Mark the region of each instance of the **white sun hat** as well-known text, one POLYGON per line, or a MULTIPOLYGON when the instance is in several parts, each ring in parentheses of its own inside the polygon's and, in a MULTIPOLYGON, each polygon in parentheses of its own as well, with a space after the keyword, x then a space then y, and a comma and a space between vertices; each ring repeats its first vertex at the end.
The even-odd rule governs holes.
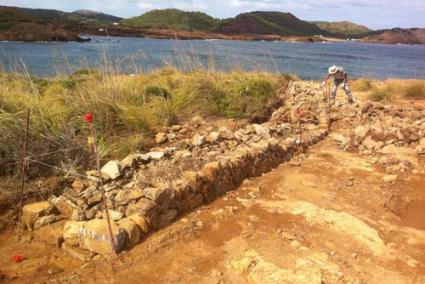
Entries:
POLYGON ((328 70, 329 74, 333 75, 337 73, 338 69, 338 67, 334 65, 335 66, 331 66, 328 70))

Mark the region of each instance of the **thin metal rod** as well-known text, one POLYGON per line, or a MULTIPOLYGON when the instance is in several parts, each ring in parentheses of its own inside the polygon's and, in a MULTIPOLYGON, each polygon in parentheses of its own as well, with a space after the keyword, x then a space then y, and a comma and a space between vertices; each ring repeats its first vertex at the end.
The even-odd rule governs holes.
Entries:
POLYGON ((118 254, 117 249, 116 251, 115 241, 112 230, 111 222, 108 208, 106 196, 103 185, 103 180, 100 168, 100 159, 96 144, 96 140, 95 138, 96 133, 92 123, 90 123, 90 126, 91 134, 93 138, 93 148, 96 161, 97 170, 99 175, 99 187, 101 192, 103 203, 105 210, 108 227, 108 228, 112 250, 117 254, 118 254))
POLYGON ((20 198, 18 210, 18 220, 21 221, 23 205, 24 194, 24 190, 26 175, 28 164, 27 157, 28 159, 28 154, 29 132, 29 127, 30 121, 31 109, 28 109, 27 113, 25 131, 23 150, 23 152, 21 164, 21 181, 20 194, 20 198))

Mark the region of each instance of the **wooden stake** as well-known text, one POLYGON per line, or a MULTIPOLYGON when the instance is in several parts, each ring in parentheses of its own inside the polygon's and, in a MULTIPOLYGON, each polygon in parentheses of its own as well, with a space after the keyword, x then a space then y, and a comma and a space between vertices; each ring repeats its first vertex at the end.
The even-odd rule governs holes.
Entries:
POLYGON ((18 210, 18 220, 21 221, 22 215, 23 204, 24 194, 24 190, 26 174, 27 169, 28 165, 28 159, 27 161, 28 155, 29 131, 29 129, 31 109, 28 109, 27 113, 25 131, 23 150, 22 160, 21 165, 21 181, 20 194, 20 198, 18 210))
POLYGON ((101 193, 102 197, 103 205, 105 209, 106 216, 110 238, 111 246, 113 251, 118 255, 118 253, 115 246, 115 240, 113 235, 110 217, 107 202, 107 200, 103 185, 103 180, 100 168, 100 159, 96 144, 96 138, 95 140, 96 135, 95 130, 92 123, 90 123, 90 126, 91 134, 93 138, 93 148, 96 161, 97 170, 99 175, 99 186, 101 193))
POLYGON ((327 108, 327 112, 328 132, 330 132, 331 124, 331 99, 330 88, 329 83, 326 83, 326 92, 328 104, 327 108))

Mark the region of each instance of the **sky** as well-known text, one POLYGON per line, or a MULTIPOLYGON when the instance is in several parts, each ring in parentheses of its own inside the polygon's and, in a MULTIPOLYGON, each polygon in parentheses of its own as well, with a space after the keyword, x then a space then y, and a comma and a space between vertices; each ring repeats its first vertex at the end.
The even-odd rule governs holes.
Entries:
POLYGON ((398 27, 420 27, 425 28, 425 0, 307 0, 188 0, 155 1, 151 0, 0 0, 0 5, 36 8, 56 9, 66 11, 72 11, 80 9, 86 9, 98 11, 126 18, 136 16, 153 9, 174 8, 191 11, 201 11, 218 18, 229 18, 243 12, 254 11, 273 11, 290 12, 304 20, 317 20, 336 21, 347 20, 362 24, 374 29, 380 29, 398 27))

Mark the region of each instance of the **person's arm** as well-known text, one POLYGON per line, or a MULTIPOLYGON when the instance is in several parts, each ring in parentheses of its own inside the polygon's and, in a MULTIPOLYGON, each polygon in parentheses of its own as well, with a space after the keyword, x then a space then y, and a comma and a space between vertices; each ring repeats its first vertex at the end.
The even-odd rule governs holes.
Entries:
POLYGON ((324 77, 323 79, 322 86, 324 86, 328 80, 330 75, 329 74, 328 72, 324 77))

